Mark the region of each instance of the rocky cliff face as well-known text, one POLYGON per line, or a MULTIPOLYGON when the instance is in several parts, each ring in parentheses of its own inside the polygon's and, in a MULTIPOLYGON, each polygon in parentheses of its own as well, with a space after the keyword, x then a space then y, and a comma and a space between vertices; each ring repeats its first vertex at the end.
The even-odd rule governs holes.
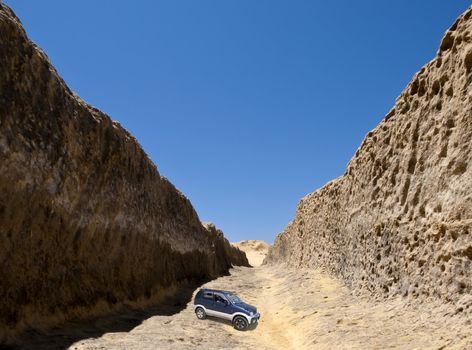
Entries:
POLYGON ((22 328, 56 323, 72 317, 82 317, 105 312, 124 302, 140 304, 155 300, 182 282, 192 279, 206 279, 226 273, 231 265, 249 265, 244 253, 232 247, 219 231, 203 227, 191 204, 169 181, 162 177, 135 139, 117 123, 73 94, 50 64, 45 54, 28 39, 18 19, 7 6, 0 4, 0 286, 0 337, 22 328))
POLYGON ((419 71, 399 97, 394 107, 377 127, 369 133, 347 167, 345 174, 300 201, 295 218, 277 238, 265 262, 283 261, 296 266, 322 267, 345 281, 350 287, 365 289, 381 295, 399 294, 422 298, 437 297, 454 303, 458 311, 472 312, 472 61, 472 8, 462 15, 445 35, 435 58, 419 71))

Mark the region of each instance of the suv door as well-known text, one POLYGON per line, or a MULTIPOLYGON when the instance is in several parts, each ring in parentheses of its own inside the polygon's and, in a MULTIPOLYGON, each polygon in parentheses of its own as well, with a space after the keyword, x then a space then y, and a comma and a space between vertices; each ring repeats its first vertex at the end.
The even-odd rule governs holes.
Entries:
POLYGON ((211 315, 215 314, 211 311, 214 311, 215 307, 214 298, 214 293, 209 291, 204 291, 202 296, 201 301, 202 305, 207 309, 207 314, 211 315))
POLYGON ((219 316, 223 318, 230 319, 232 318, 232 308, 230 303, 225 296, 221 293, 214 293, 214 310, 219 313, 219 316))

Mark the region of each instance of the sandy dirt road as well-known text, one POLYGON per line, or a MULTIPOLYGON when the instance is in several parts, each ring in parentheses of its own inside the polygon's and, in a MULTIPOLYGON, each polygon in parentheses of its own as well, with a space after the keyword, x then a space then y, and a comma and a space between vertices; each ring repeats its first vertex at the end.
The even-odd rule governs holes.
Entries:
POLYGON ((282 266, 263 266, 255 268, 234 268, 229 276, 219 278, 206 284, 207 287, 237 291, 244 300, 258 307, 262 317, 258 325, 244 332, 235 331, 229 323, 212 318, 200 321, 194 316, 192 301, 179 313, 171 315, 161 315, 150 317, 128 332, 118 332, 106 333, 97 338, 83 339, 71 345, 70 349, 253 349, 466 349, 472 348, 471 326, 466 324, 466 320, 443 315, 441 308, 409 305, 405 307, 405 301, 401 299, 378 302, 373 302, 365 298, 354 296, 337 281, 319 272, 304 270, 292 270, 282 266))
POLYGON ((418 305, 401 298, 374 302, 370 296, 355 296, 338 281, 317 270, 294 269, 281 265, 259 266, 269 246, 252 240, 242 245, 255 268, 238 267, 231 270, 231 275, 219 278, 203 285, 210 288, 235 291, 247 302, 258 307, 261 317, 260 323, 243 332, 236 331, 229 322, 211 318, 201 321, 196 318, 193 308, 193 298, 200 286, 190 285, 159 306, 145 310, 125 310, 119 313, 84 323, 70 324, 43 334, 32 333, 22 349, 70 349, 85 350, 108 349, 124 350, 141 349, 318 349, 472 349, 472 321, 460 315, 450 316, 447 309, 439 305, 427 304, 418 305))

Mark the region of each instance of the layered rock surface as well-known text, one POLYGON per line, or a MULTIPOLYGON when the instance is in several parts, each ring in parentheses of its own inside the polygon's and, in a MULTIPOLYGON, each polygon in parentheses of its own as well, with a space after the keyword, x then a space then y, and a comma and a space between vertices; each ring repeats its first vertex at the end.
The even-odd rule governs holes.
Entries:
POLYGON ((162 177, 135 139, 128 132, 102 112, 86 104, 69 89, 49 62, 45 54, 28 39, 18 19, 8 7, 0 3, 0 286, 0 338, 26 327, 46 326, 74 317, 84 317, 105 312, 124 303, 140 305, 155 301, 185 281, 196 279, 207 279, 227 273, 231 265, 248 265, 245 254, 230 245, 221 232, 212 227, 203 227, 190 202, 166 179, 162 177))
POLYGON ((398 98, 393 108, 379 125, 368 134, 350 162, 344 175, 302 199, 297 208, 296 217, 277 238, 266 259, 269 263, 283 261, 295 266, 321 267, 341 278, 352 288, 369 290, 380 295, 402 295, 423 298, 433 297, 452 302, 458 312, 472 313, 472 61, 472 8, 459 18, 445 35, 435 58, 420 70, 398 98))

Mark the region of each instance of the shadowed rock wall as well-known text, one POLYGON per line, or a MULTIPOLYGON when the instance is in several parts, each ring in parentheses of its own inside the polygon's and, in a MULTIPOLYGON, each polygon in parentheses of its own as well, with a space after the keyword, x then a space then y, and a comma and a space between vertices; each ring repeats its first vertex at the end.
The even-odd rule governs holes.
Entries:
POLYGON ((45 54, 28 39, 19 21, 9 8, 0 3, 0 297, 0 338, 29 326, 46 326, 74 317, 83 317, 106 312, 121 303, 144 304, 158 299, 186 280, 211 278, 227 273, 231 265, 248 265, 245 254, 229 244, 220 231, 203 227, 191 204, 169 181, 162 177, 135 139, 117 123, 73 94, 50 64, 45 54))
POLYGON ((462 15, 445 35, 435 58, 420 70, 398 98, 394 107, 377 127, 368 134, 347 167, 345 174, 300 201, 295 218, 277 238, 266 259, 269 263, 283 261, 295 266, 321 267, 341 278, 351 287, 369 290, 380 295, 401 295, 424 298, 432 297, 455 303, 457 311, 472 311, 472 45, 472 9, 462 15))

